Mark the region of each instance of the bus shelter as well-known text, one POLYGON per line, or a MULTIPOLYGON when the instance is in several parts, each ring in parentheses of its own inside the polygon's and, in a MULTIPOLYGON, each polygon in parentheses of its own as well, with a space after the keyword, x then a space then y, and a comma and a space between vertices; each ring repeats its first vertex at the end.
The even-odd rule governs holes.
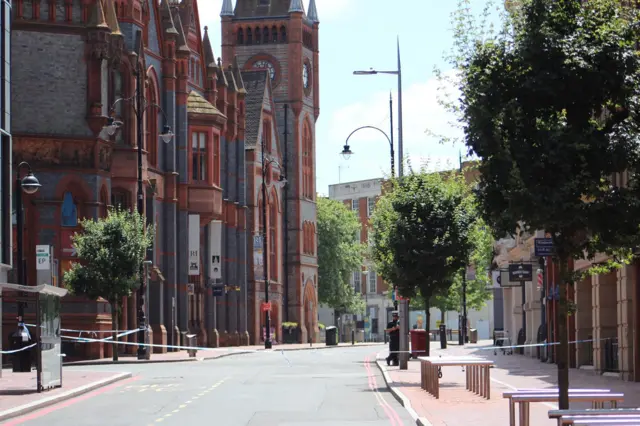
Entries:
POLYGON ((18 303, 25 303, 36 308, 29 313, 35 316, 35 326, 29 331, 29 323, 18 323, 16 332, 12 335, 10 347, 15 350, 20 350, 13 354, 14 372, 30 373, 34 354, 37 374, 37 392, 48 389, 62 386, 62 371, 63 355, 61 351, 61 298, 68 294, 66 289, 44 284, 36 286, 29 286, 7 283, 0 283, 0 294, 6 291, 15 292, 17 295, 16 299, 18 303))

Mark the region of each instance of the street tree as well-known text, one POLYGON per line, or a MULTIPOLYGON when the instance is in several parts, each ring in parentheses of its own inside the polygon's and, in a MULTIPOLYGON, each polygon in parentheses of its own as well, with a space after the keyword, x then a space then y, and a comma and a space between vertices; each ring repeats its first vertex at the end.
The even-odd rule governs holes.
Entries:
POLYGON ((372 252, 378 273, 387 282, 394 284, 403 298, 415 298, 419 293, 423 298, 426 317, 425 327, 428 331, 430 321, 429 310, 432 296, 451 286, 454 274, 465 266, 472 248, 470 232, 474 222, 475 211, 474 202, 462 177, 457 174, 444 175, 440 173, 412 173, 398 180, 391 181, 387 192, 379 201, 372 218, 373 230, 373 243, 372 252))
POLYGON ((639 35, 638 12, 624 8, 618 0, 525 0, 506 18, 504 28, 492 35, 474 33, 479 27, 474 24, 468 8, 461 10, 456 20, 456 44, 450 59, 459 76, 460 100, 456 107, 469 151, 480 158, 479 204, 487 222, 501 237, 509 233, 543 229, 551 236, 560 270, 558 307, 555 318, 558 334, 557 358, 560 409, 568 409, 568 363, 567 318, 572 309, 565 296, 576 280, 571 260, 587 257, 592 260, 597 252, 608 254, 612 260, 595 268, 612 268, 628 261, 630 253, 625 248, 638 245, 640 202, 640 181, 637 177, 640 164, 640 62, 637 50, 639 35))
POLYGON ((85 219, 81 222, 82 232, 76 233, 72 238, 72 244, 76 251, 78 262, 72 263, 71 267, 64 275, 64 285, 74 294, 82 294, 93 300, 100 298, 107 300, 111 306, 113 338, 114 344, 113 359, 118 360, 117 338, 118 318, 122 298, 130 296, 139 285, 139 274, 148 248, 152 245, 154 232, 153 226, 146 226, 144 217, 136 212, 110 208, 107 217, 96 220, 85 219))
POLYGON ((364 302, 360 294, 356 293, 350 283, 350 278, 354 272, 361 269, 363 262, 363 246, 360 242, 360 235, 361 225, 355 213, 347 208, 342 202, 325 198, 317 198, 318 275, 318 296, 320 302, 336 310, 336 318, 339 314, 348 313, 364 313, 364 302))

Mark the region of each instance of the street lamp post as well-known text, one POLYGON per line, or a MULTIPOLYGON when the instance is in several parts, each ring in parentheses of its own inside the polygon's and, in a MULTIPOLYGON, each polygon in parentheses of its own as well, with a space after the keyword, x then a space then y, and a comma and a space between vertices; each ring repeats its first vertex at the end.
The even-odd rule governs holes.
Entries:
MULTIPOLYGON (((136 117, 137 137, 136 136, 137 150, 137 212, 141 215, 144 209, 143 176, 142 177, 143 140, 144 115, 150 107, 156 108, 163 114, 165 122, 160 138, 167 144, 173 139, 174 135, 168 123, 168 118, 165 112, 158 104, 146 102, 143 91, 144 83, 143 73, 139 59, 143 52, 142 45, 141 31, 137 31, 135 49, 132 61, 136 87, 136 92, 133 97, 117 99, 112 106, 110 116, 107 121, 105 129, 110 136, 114 135, 123 123, 115 120, 113 116, 116 105, 120 102, 126 102, 135 101, 133 110, 136 117)), ((137 355, 138 359, 146 359, 148 351, 146 347, 145 336, 147 329, 147 321, 145 313, 145 304, 146 282, 144 274, 144 263, 140 262, 139 285, 137 298, 138 336, 138 344, 137 355)))
MULTIPOLYGON (((265 289, 265 304, 269 304, 269 265, 267 252, 268 244, 267 213, 267 204, 268 200, 267 195, 267 185, 266 178, 268 173, 268 169, 271 164, 275 164, 281 167, 277 161, 273 160, 266 161, 266 153, 265 138, 263 137, 261 144, 262 182, 262 194, 263 204, 262 208, 263 238, 263 266, 265 289)), ((271 333, 270 328, 271 324, 270 313, 270 309, 265 309, 265 323, 266 331, 265 340, 264 344, 266 349, 272 349, 271 333)), ((287 183, 286 179, 281 173, 278 184, 284 185, 287 183)))
MULTIPOLYGON (((398 137, 399 167, 399 176, 403 178, 403 164, 404 160, 403 153, 403 134, 402 93, 402 76, 399 37, 397 40, 397 70, 393 71, 377 71, 372 68, 367 71, 354 71, 353 75, 367 75, 386 74, 397 75, 398 83, 398 137)), ((400 335, 400 350, 402 351, 400 355, 400 369, 404 370, 407 369, 407 360, 408 342, 407 338, 408 332, 408 321, 405 320, 408 316, 408 304, 405 299, 399 304, 400 310, 400 319, 406 323, 400 335)))
MULTIPOLYGON (((26 285, 26 279, 25 266, 23 256, 23 244, 24 232, 22 191, 29 195, 37 193, 41 185, 33 173, 31 166, 26 162, 22 161, 17 167, 16 172, 16 220, 17 236, 16 240, 17 250, 17 266, 16 270, 17 274, 17 283, 20 285, 26 285), (25 177, 21 179, 20 172, 22 168, 27 168, 27 173, 25 177)), ((17 316, 18 332, 20 332, 24 319, 24 305, 22 300, 18 300, 17 307, 18 312, 17 316)))

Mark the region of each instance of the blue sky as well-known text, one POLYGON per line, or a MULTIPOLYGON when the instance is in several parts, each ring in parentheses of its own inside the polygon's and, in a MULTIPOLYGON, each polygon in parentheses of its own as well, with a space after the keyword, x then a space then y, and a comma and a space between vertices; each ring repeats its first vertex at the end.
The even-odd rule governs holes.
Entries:
MULTIPOLYGON (((346 162, 339 154, 350 132, 360 126, 373 125, 389 133, 389 93, 394 97, 394 131, 397 144, 397 78, 391 75, 353 76, 352 71, 369 69, 396 70, 396 37, 400 38, 403 73, 404 154, 415 166, 427 160, 431 168, 458 167, 458 152, 465 148, 459 145, 442 144, 424 132, 427 128, 439 134, 456 135, 458 131, 447 124, 454 119, 437 102, 437 92, 440 84, 433 75, 434 65, 446 72, 450 67, 442 57, 452 47, 451 14, 457 7, 458 0, 316 0, 320 24, 320 115, 316 127, 317 193, 327 194, 329 184, 386 176, 390 174, 389 145, 384 136, 373 130, 359 131, 349 140, 354 156, 346 162)), ((220 11, 222 0, 202 0, 198 2, 202 26, 208 25, 216 56, 220 55, 220 11)), ((487 0, 471 0, 472 9, 480 12, 487 0)), ((303 0, 306 9, 309 0, 303 0)))

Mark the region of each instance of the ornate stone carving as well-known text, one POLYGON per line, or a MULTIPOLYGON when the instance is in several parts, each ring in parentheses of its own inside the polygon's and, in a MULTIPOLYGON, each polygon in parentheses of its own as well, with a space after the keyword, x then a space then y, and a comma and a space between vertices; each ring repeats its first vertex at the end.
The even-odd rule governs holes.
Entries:
POLYGON ((33 167, 42 166, 53 166, 83 168, 94 168, 95 158, 95 142, 80 140, 65 140, 45 138, 35 138, 31 139, 15 137, 13 159, 16 164, 22 161, 28 161, 33 167))

